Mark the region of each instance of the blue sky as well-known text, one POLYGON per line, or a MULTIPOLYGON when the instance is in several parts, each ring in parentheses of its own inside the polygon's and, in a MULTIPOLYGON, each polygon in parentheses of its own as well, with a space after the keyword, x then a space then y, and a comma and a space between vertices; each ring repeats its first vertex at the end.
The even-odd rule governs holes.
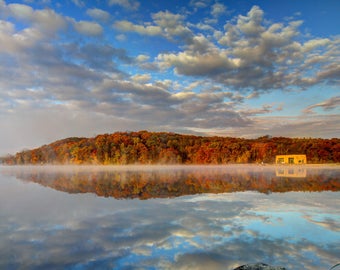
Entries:
POLYGON ((275 136, 338 138, 340 129, 339 90, 340 67, 339 38, 339 20, 340 2, 336 0, 317 1, 218 1, 214 0, 164 1, 107 0, 99 1, 70 0, 66 1, 8 1, 0 0, 0 129, 0 154, 12 153, 27 148, 36 147, 65 137, 76 136, 93 136, 97 134, 129 130, 168 131, 189 134, 231 136, 253 138, 268 134, 275 136))

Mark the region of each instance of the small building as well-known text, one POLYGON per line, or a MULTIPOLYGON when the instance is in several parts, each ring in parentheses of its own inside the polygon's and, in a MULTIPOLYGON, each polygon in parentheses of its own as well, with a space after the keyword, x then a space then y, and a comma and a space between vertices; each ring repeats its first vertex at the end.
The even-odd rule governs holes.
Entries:
POLYGON ((306 164, 307 162, 307 160, 306 155, 300 154, 298 155, 277 155, 276 158, 276 164, 306 164))

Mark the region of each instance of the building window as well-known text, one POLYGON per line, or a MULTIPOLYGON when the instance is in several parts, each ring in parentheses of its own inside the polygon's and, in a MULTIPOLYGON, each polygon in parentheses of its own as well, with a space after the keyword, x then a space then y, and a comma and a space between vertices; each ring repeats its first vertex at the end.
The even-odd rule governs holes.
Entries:
POLYGON ((289 158, 288 159, 288 163, 290 164, 294 164, 294 159, 295 158, 291 157, 289 158))

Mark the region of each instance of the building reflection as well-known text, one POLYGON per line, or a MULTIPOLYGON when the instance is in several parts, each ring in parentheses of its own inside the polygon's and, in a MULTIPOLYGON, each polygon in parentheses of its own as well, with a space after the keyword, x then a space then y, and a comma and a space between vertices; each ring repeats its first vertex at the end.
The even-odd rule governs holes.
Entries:
POLYGON ((289 166, 287 167, 282 167, 276 168, 276 176, 279 177, 300 178, 306 178, 307 176, 307 168, 303 167, 299 167, 289 166))

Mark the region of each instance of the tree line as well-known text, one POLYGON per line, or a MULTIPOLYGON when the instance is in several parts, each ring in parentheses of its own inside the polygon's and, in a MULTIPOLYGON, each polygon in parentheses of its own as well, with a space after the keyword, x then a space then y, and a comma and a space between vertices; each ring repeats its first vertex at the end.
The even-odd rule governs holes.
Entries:
POLYGON ((288 154, 305 154, 309 163, 340 163, 340 139, 336 138, 331 139, 309 138, 294 138, 263 136, 256 139, 252 139, 225 137, 209 137, 160 132, 137 131, 139 132, 118 132, 111 134, 104 134, 89 138, 74 137, 56 141, 32 150, 25 150, 2 158, 2 163, 10 165, 41 164, 96 164, 107 165, 112 164, 116 165, 139 164, 219 164, 242 163, 275 163, 275 155, 288 154))

